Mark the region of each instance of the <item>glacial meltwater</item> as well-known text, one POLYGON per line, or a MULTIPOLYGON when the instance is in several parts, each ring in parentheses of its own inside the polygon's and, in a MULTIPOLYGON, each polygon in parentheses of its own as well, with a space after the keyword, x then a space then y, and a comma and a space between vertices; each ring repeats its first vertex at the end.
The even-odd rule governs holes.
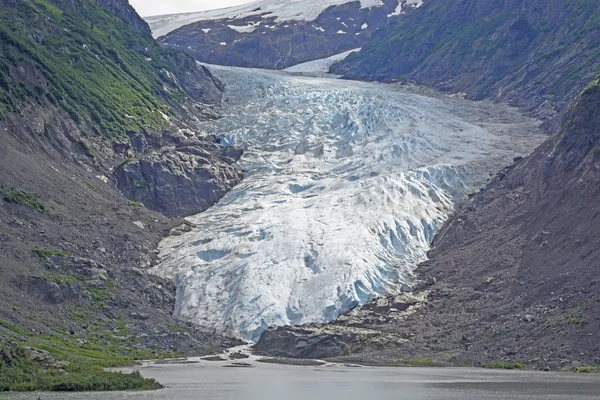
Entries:
POLYGON ((155 378, 168 387, 152 392, 74 393, 0 393, 0 400, 259 400, 549 400, 600 400, 600 377, 596 374, 567 374, 520 371, 503 371, 466 368, 408 368, 362 367, 338 365, 327 365, 316 367, 276 365, 253 363, 253 367, 226 368, 232 363, 201 361, 196 364, 150 364, 138 369, 144 376, 155 378))
POLYGON ((159 263, 151 272, 174 281, 177 288, 176 317, 219 332, 255 341, 267 326, 331 321, 342 313, 379 295, 396 292, 411 286, 415 267, 425 259, 435 234, 459 202, 478 189, 516 157, 527 155, 543 140, 536 121, 523 117, 517 110, 501 105, 467 100, 394 84, 366 83, 334 79, 301 77, 279 72, 218 67, 210 67, 226 86, 222 119, 204 123, 200 129, 217 136, 222 144, 242 147, 245 151, 239 163, 245 172, 245 180, 210 210, 187 219, 194 225, 190 233, 166 238, 160 245, 159 263))

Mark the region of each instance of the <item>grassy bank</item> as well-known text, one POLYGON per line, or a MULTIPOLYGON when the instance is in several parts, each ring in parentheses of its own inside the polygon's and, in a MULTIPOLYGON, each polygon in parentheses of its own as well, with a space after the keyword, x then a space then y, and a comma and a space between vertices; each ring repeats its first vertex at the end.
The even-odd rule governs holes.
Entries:
POLYGON ((135 365, 136 360, 177 357, 178 353, 159 353, 135 349, 124 343, 112 343, 98 339, 102 334, 91 335, 87 340, 76 339, 60 333, 49 336, 35 336, 9 323, 0 320, 0 326, 7 336, 0 336, 0 391, 104 391, 127 390, 154 390, 162 387, 156 380, 143 378, 138 372, 127 374, 112 372, 105 372, 105 368, 135 365))

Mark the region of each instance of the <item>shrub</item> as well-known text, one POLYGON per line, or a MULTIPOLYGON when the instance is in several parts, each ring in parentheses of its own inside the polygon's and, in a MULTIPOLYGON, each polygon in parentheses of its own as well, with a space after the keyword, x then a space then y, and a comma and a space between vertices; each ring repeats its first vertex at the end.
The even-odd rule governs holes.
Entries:
POLYGON ((3 195, 3 199, 7 202, 22 205, 41 213, 45 213, 46 209, 45 205, 39 200, 39 195, 32 195, 20 190, 14 189, 14 188, 9 190, 3 195))
POLYGON ((591 366, 583 366, 578 368, 577 372, 582 373, 593 373, 600 372, 600 366, 595 366, 589 365, 591 366))
POLYGON ((35 248, 31 251, 35 254, 45 259, 49 258, 51 256, 70 257, 75 255, 73 254, 68 252, 64 252, 59 250, 47 249, 35 248))
POLYGON ((500 369, 506 369, 510 370, 517 369, 522 369, 526 366, 522 363, 515 363, 509 362, 495 361, 497 362, 492 362, 487 364, 484 366, 485 368, 500 369))

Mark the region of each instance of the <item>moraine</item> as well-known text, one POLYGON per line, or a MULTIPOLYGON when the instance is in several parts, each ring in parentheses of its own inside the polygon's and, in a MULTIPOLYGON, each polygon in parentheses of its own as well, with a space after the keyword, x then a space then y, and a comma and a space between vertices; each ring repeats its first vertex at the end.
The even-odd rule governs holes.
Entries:
POLYGON ((176 317, 214 330, 255 341, 268 326, 328 322, 357 305, 364 304, 377 295, 396 292, 411 286, 415 267, 426 258, 433 237, 458 204, 518 156, 528 155, 544 138, 537 129, 539 122, 521 116, 517 111, 506 106, 436 94, 392 84, 377 84, 321 78, 298 77, 283 73, 212 66, 214 72, 226 85, 223 118, 203 124, 203 129, 216 135, 224 143, 245 148, 240 164, 247 174, 245 180, 210 210, 187 219, 194 227, 189 233, 164 239, 160 246, 158 264, 151 272, 175 281, 177 290, 176 317))

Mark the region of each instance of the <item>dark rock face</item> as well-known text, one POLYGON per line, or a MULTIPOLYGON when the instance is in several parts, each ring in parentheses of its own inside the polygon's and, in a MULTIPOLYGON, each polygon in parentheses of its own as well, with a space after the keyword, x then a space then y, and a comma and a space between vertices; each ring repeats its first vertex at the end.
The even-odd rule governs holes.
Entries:
POLYGON ((128 162, 116 168, 115 175, 118 187, 126 197, 142 203, 148 208, 162 213, 168 216, 187 216, 204 211, 214 204, 234 186, 238 184, 243 177, 241 170, 234 164, 240 157, 242 151, 232 148, 226 148, 214 143, 209 146, 190 145, 178 148, 174 150, 166 149, 160 152, 156 152, 138 161, 128 162))
MULTIPOLYGON (((521 160, 498 175, 487 188, 465 204, 440 232, 429 255, 430 260, 420 266, 418 271, 423 282, 416 295, 425 294, 421 307, 411 314, 412 306, 394 319, 375 318, 365 311, 359 310, 343 317, 329 326, 310 327, 309 342, 305 328, 281 328, 269 331, 257 347, 270 354, 286 353, 290 357, 310 356, 322 348, 317 339, 329 334, 328 342, 342 343, 349 348, 354 340, 339 333, 341 327, 365 326, 365 330, 407 339, 402 345, 388 347, 382 351, 360 350, 360 354, 345 357, 346 360, 381 362, 415 358, 430 358, 457 364, 483 365, 494 361, 519 362, 538 368, 565 369, 597 363, 600 345, 597 335, 600 328, 599 264, 600 210, 600 90, 597 79, 583 94, 566 117, 561 134, 548 141, 531 156, 521 160), (302 350, 306 342, 316 348, 309 352, 302 350), (433 283, 428 277, 437 277, 433 283)), ((378 300, 367 308, 388 315, 393 311, 393 302, 378 305, 378 300)), ((323 351, 329 351, 331 346, 325 345, 323 351)), ((335 356, 343 356, 346 352, 340 351, 335 356)))
POLYGON ((50 256, 47 261, 47 268, 61 274, 75 275, 84 277, 90 279, 108 279, 108 274, 104 266, 93 260, 74 256, 50 256))
POLYGON ((55 304, 59 304, 69 300, 73 301, 79 298, 83 293, 82 288, 78 285, 72 285, 64 282, 56 283, 42 277, 28 277, 20 285, 22 289, 32 296, 42 301, 55 304))
MULTIPOLYGON (((272 69, 283 69, 304 62, 327 57, 360 47, 365 44, 376 30, 402 16, 392 15, 398 6, 399 0, 384 0, 382 5, 362 9, 359 1, 351 1, 345 4, 329 7, 314 21, 291 21, 277 22, 276 17, 265 14, 236 19, 234 15, 226 19, 201 21, 180 28, 158 39, 164 46, 182 50, 202 62, 223 65, 272 69), (251 32, 238 31, 229 26, 247 26, 257 24, 257 29, 251 32)), ((151 17, 147 19, 155 29, 159 27, 163 17, 151 17)))
POLYGON ((142 31, 149 31, 149 28, 147 24, 137 13, 129 3, 128 0, 94 0, 98 5, 110 11, 119 18, 126 22, 128 24, 135 29, 142 31))
POLYGON ((550 117, 572 101, 592 78, 600 66, 597 44, 600 40, 600 24, 597 17, 600 7, 600 3, 593 0, 572 1, 562 0, 545 0, 530 2, 515 0, 502 1, 472 0, 447 1, 443 0, 429 0, 415 12, 378 32, 359 54, 351 57, 332 67, 332 72, 353 79, 386 81, 407 80, 453 92, 465 92, 473 99, 489 99, 505 101, 527 109, 544 118, 550 117))
POLYGON ((386 332, 377 328, 383 324, 400 323, 404 318, 422 307, 426 296, 415 296, 410 293, 377 299, 361 308, 357 308, 326 325, 321 324, 299 327, 286 327, 270 328, 265 331, 254 348, 257 353, 274 357, 317 359, 324 359, 347 356, 354 354, 377 352, 383 351, 388 348, 397 348, 407 342, 406 338, 393 332, 386 332))

